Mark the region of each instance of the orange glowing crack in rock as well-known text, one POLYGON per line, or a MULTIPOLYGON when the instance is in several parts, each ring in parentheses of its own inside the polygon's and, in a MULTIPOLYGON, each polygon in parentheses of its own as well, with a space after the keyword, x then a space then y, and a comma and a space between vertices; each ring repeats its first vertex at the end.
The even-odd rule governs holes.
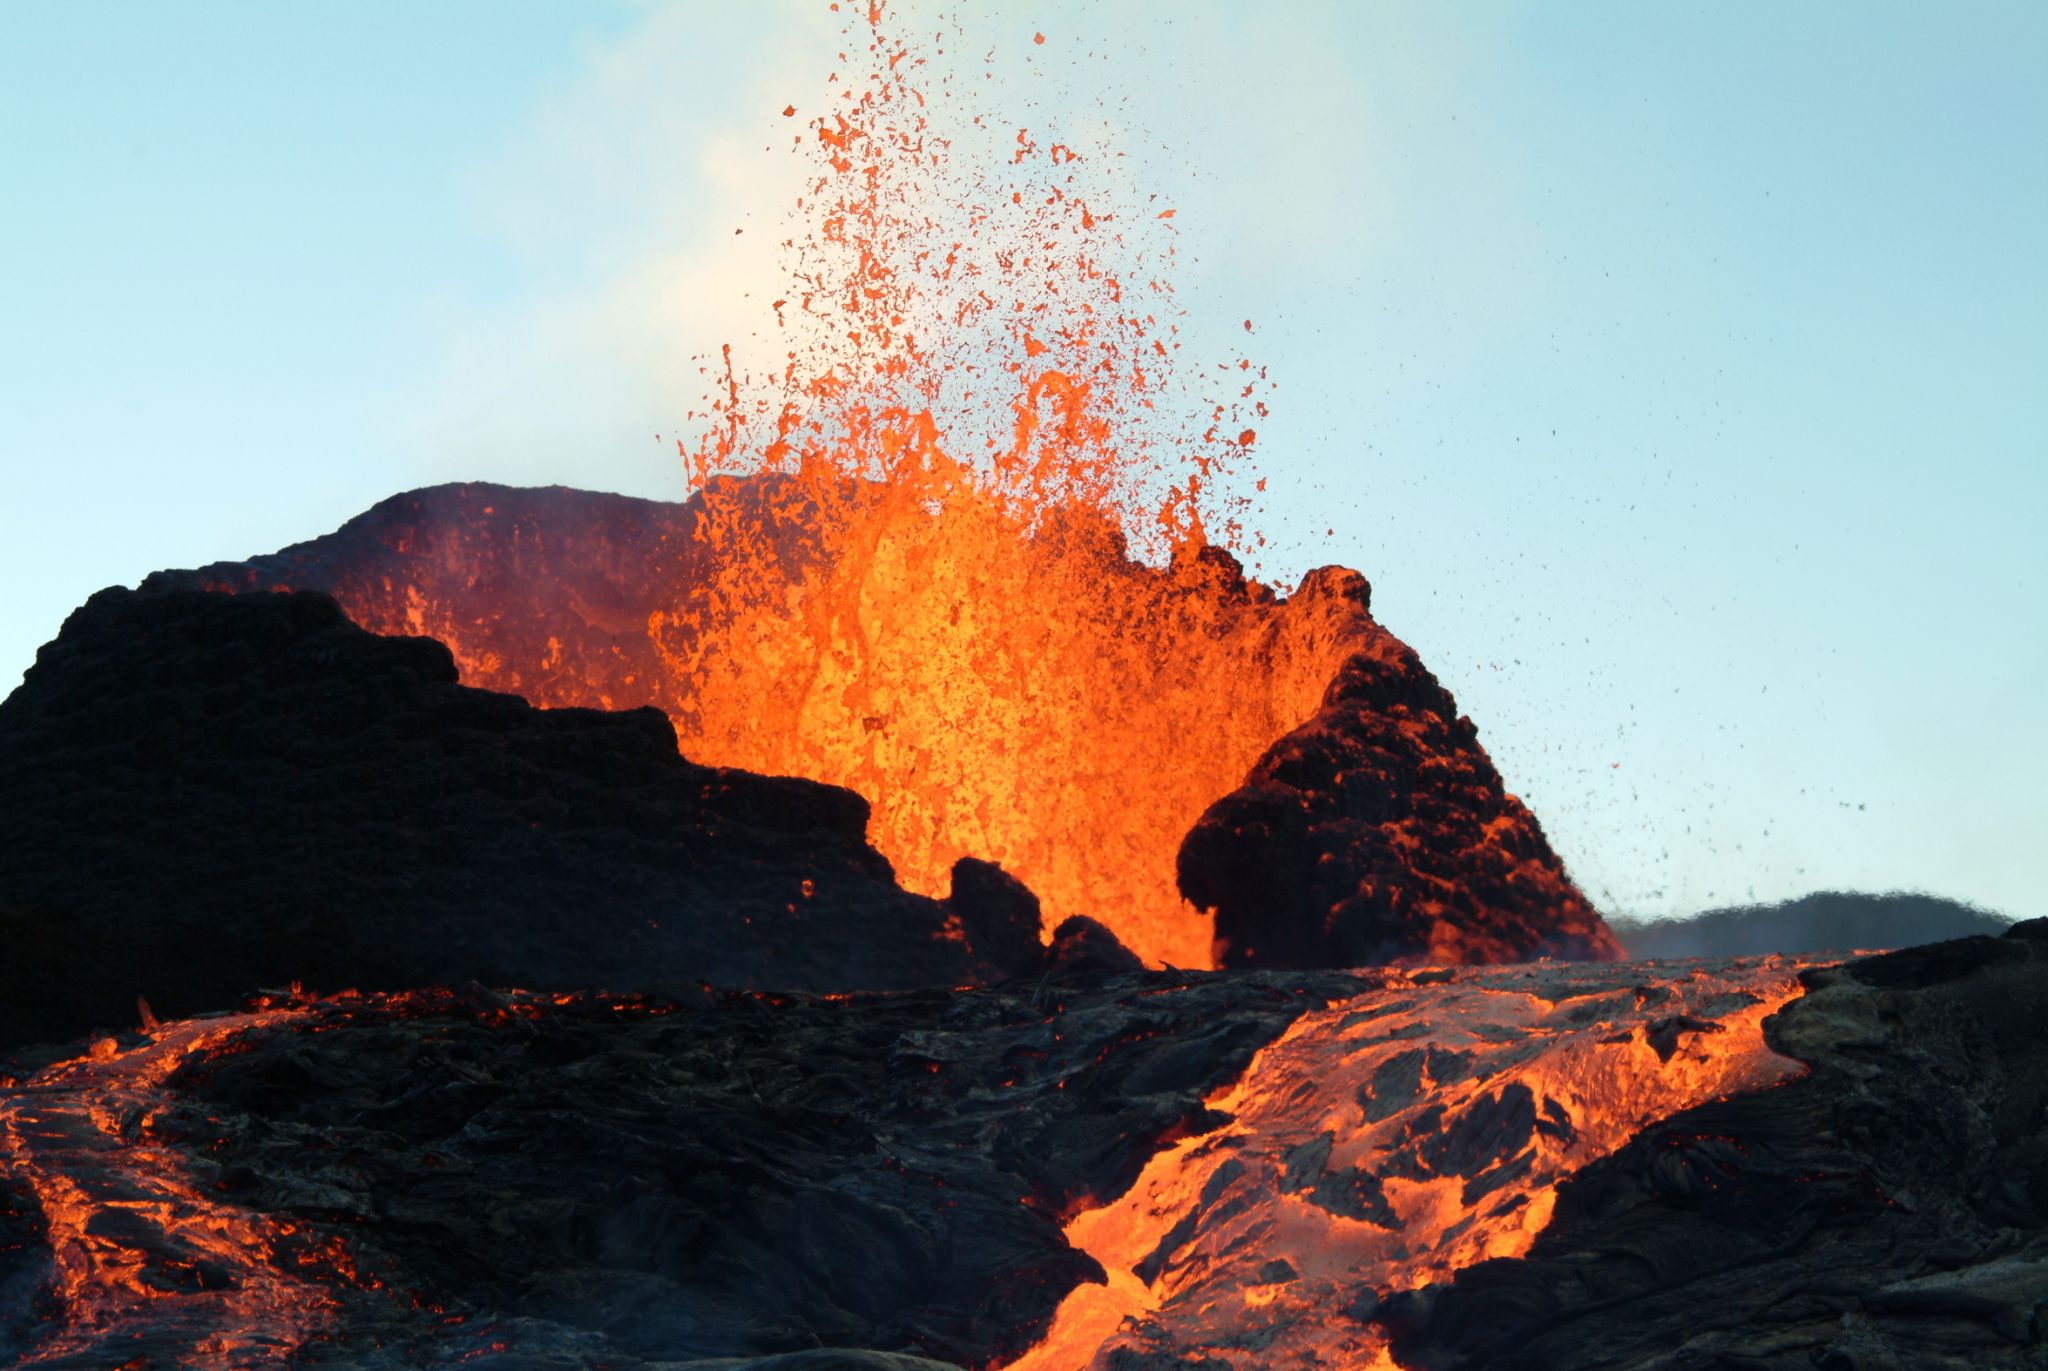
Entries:
POLYGON ((1232 1122, 1161 1152, 1120 1200, 1072 1220, 1067 1238, 1102 1262, 1109 1284, 1079 1286, 1062 1305, 1045 1340, 1005 1371, 1085 1371, 1107 1365, 1114 1349, 1240 1358, 1254 1348, 1259 1367, 1393 1368, 1383 1341, 1357 1312, 1388 1292, 1416 1288, 1485 1258, 1521 1256, 1549 1219, 1558 1183, 1652 1122, 1703 1102, 1784 1082, 1803 1069, 1764 1046, 1761 1021, 1798 993, 1799 961, 1775 957, 1709 965, 1526 966, 1413 974, 1305 1016, 1259 1055, 1241 1079, 1208 1102, 1232 1122))

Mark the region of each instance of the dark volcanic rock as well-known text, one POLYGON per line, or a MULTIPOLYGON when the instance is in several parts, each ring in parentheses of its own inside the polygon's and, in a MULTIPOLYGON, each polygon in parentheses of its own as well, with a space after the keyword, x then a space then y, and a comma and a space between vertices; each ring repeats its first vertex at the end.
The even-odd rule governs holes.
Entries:
POLYGON ((1609 919, 1610 927, 1634 959, 1735 956, 1902 948, 1975 935, 1999 936, 2011 926, 2011 919, 1962 902, 1911 892, 1875 894, 1823 891, 1785 902, 1710 910, 1683 919, 1609 919))
POLYGON ((1596 1371, 1600 1368, 1927 1371, 2048 1366, 2048 977, 2048 943, 2034 937, 2041 920, 2006 935, 1940 944, 1807 974, 1810 991, 1766 1024, 1774 1048, 1812 1065, 1811 1075, 1782 1087, 1693 1109, 1652 1128, 1562 1186, 1552 1221, 1526 1260, 1483 1262, 1445 1285, 1392 1299, 1385 1313, 1404 1364, 1433 1371, 1596 1371))
MULTIPOLYGON (((1062 1219, 1127 1189, 1164 1144, 1194 1136, 1188 1192, 1155 1175, 1141 1194, 1159 1239, 1131 1268, 1164 1299, 1114 1335, 1099 1365, 1169 1368, 1353 1363, 1390 1332, 1406 1368, 1670 1370, 2039 1367, 2048 1290, 2048 940, 2041 924, 1817 973, 1768 1033, 1812 1074, 1664 1119, 1566 1181, 1528 1260, 1482 1262, 1445 1285, 1407 1290, 1542 1151, 1556 1165, 1599 1119, 1497 1075, 1504 1062, 1605 1090, 1644 1077, 1556 1047, 1687 1000, 1695 1013, 1744 1014, 1756 1000, 1727 987, 1786 967, 1674 968, 1660 998, 1639 968, 1516 968, 1429 978, 1383 973, 1150 973, 875 995, 679 991, 662 1000, 458 990, 289 1004, 130 1035, 24 1080, 36 1060, 0 1061, 0 1353, 67 1368, 181 1364, 237 1307, 209 1300, 280 1271, 328 1312, 279 1342, 303 1362, 374 1371, 461 1365, 504 1371, 710 1371, 699 1359, 807 1356, 850 1369, 915 1354, 958 1366, 1000 1365, 1039 1336, 1066 1290, 1106 1274, 1063 1241, 1062 1219), (83 1318, 53 1290, 57 1250, 159 1293, 83 1318), (1509 1013, 1526 1016, 1479 1067, 1390 1024, 1469 1036, 1509 1013), (1406 1101, 1411 1122, 1362 1154, 1345 1139, 1350 1120, 1406 1101), (162 1218, 184 1211, 225 1240, 195 1253, 162 1218), (1447 1200, 1402 1224, 1418 1176, 1447 1200)), ((1711 1067, 1700 1048, 1725 1036, 1697 1031, 1654 1074, 1711 1067)))
MULTIPOLYGON (((1354 976, 1185 976, 1151 973, 1056 988, 1018 983, 983 990, 844 997, 695 991, 660 1006, 574 998, 522 1018, 490 991, 422 997, 377 1007, 317 1006, 297 1022, 255 1026, 174 1077, 150 1136, 174 1148, 212 1197, 346 1238, 354 1268, 382 1291, 339 1289, 346 1311, 314 1360, 342 1366, 470 1366, 632 1371, 702 1358, 755 1358, 819 1348, 873 1348, 983 1367, 1034 1342, 1067 1290, 1104 1273, 1060 1233, 1064 1215, 1126 1189, 1162 1140, 1211 1125, 1201 1101, 1304 1011, 1373 983, 1354 976)), ((813 1351, 787 1371, 893 1364, 813 1351)))
MULTIPOLYGON (((1453 699, 1407 646, 1383 632, 1342 667, 1314 717, 1278 741, 1257 762, 1243 785, 1211 806, 1184 839, 1178 863, 1180 889, 1193 904, 1214 911, 1220 960, 1224 966, 1275 967, 1377 964, 1401 959, 1454 963, 1615 957, 1620 950, 1596 913, 1564 873, 1534 816, 1509 793, 1453 699)), ((1366 594, 1356 573, 1327 571, 1305 583, 1302 594, 1366 594)))
POLYGON ((349 623, 332 600, 317 594, 238 596, 106 590, 78 609, 0 711, 0 1044, 134 1024, 140 995, 164 1016, 226 1006, 264 984, 397 988, 469 978, 542 987, 643 985, 655 980, 837 989, 959 984, 1034 968, 1014 927, 1031 895, 985 863, 966 875, 962 908, 905 893, 865 838, 866 801, 837 787, 695 766, 678 755, 670 722, 658 711, 537 710, 518 698, 460 687, 447 650, 433 640, 375 637, 349 623))
POLYGON ((1142 962, 1119 942, 1111 931, 1095 920, 1079 915, 1064 920, 1054 931, 1053 943, 1047 951, 1050 973, 1062 977, 1103 973, 1133 972, 1142 969, 1142 962))
POLYGON ((966 941, 1004 976, 1032 975, 1042 971, 1047 952, 1038 938, 1042 919, 1039 900, 1028 888, 997 865, 971 857, 958 860, 952 870, 947 904, 956 912, 966 941))

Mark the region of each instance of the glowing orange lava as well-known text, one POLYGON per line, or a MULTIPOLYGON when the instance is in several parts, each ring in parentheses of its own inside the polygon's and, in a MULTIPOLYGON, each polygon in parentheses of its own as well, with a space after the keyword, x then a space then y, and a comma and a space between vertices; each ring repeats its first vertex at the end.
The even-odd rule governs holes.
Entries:
POLYGON ((1208 931, 1171 887, 1173 846, 1206 804, 1231 786, 1269 740, 1312 713, 1334 661, 1306 652, 1275 627, 1267 593, 1218 594, 1213 569, 1197 557, 1215 523, 1227 543, 1244 535, 1224 479, 1251 443, 1264 373, 1240 358, 1196 434, 1166 418, 1178 348, 1170 233, 1105 210, 1086 154, 1018 128, 1007 167, 963 171, 929 109, 959 100, 932 57, 891 32, 877 4, 854 26, 831 108, 810 125, 821 165, 802 202, 804 229, 789 240, 792 312, 784 367, 761 377, 737 375, 728 350, 709 430, 684 452, 706 509, 696 534, 717 552, 713 573, 651 628, 681 696, 661 702, 686 723, 683 748, 703 761, 804 774, 856 788, 875 804, 871 835, 911 888, 938 895, 954 861, 969 853, 1001 862, 1041 895, 1050 925, 1071 913, 1098 916, 1150 961, 1208 966, 1208 931), (793 478, 777 521, 799 522, 817 550, 795 580, 775 573, 787 545, 753 499, 716 477, 766 473, 793 478), (1130 542, 1170 563, 1156 572, 1126 556, 1130 542), (1219 699, 1218 678, 1242 683, 1219 699))
POLYGON ((162 1086, 177 1069, 254 1027, 283 1025, 301 1012, 288 1009, 265 1010, 160 1026, 146 1042, 125 1050, 113 1039, 101 1039, 88 1054, 53 1065, 0 1098, 0 1162, 9 1176, 28 1186, 48 1225, 45 1241, 53 1261, 52 1293, 65 1312, 20 1364, 104 1364, 171 1365, 199 1368, 283 1367, 330 1324, 338 1308, 331 1289, 311 1277, 345 1268, 347 1256, 330 1242, 313 1243, 289 1219, 238 1208, 205 1193, 179 1150, 157 1138, 157 1121, 171 1096, 162 1086))
POLYGON ((1794 960, 1769 958, 1710 965, 1625 966, 1521 967, 1419 973, 1305 1016, 1209 1104, 1233 1116, 1225 1127, 1162 1151, 1121 1200, 1073 1219, 1067 1237, 1102 1262, 1110 1283, 1076 1288, 1045 1340, 1005 1371, 1078 1371, 1106 1365, 1117 1347, 1168 1352, 1194 1363, 1255 1348, 1260 1367, 1393 1367, 1382 1340, 1364 1316, 1384 1293, 1419 1287, 1482 1259, 1522 1255, 1549 1219, 1557 1183, 1655 1120, 1711 1099, 1783 1082, 1802 1068, 1765 1047, 1760 1023, 1799 991, 1794 960))
MULTIPOLYGON (((1797 993, 1801 961, 1777 957, 1713 963, 1531 965, 1361 974, 1360 992, 1303 1016, 1206 1104, 1227 1117, 1220 1127, 1163 1148, 1121 1198, 1071 1219, 1066 1237, 1101 1262, 1109 1282, 1074 1289, 1044 1339, 1005 1371, 1077 1371, 1113 1365, 1118 1348, 1199 1361, 1254 1347, 1263 1367, 1393 1367, 1370 1313, 1384 1295, 1430 1283, 1482 1259, 1523 1254, 1549 1219, 1559 1183, 1652 1122, 1711 1099, 1785 1082, 1801 1069, 1765 1046, 1762 1021, 1797 993)), ((179 1068, 232 1052, 248 1033, 319 1033, 378 1018, 463 1014, 488 1027, 562 1010, 637 1018, 669 1007, 632 997, 432 991, 267 1002, 243 1013, 155 1025, 132 1047, 111 1038, 0 1092, 0 1167, 31 1194, 45 1220, 49 1294, 61 1309, 24 1353, 21 1365, 178 1365, 221 1371, 296 1365, 323 1339, 346 1336, 352 1300, 389 1298, 340 1243, 282 1214, 243 1207, 212 1193, 202 1156, 172 1136, 179 1068)))
POLYGON ((668 1012, 668 1004, 632 996, 511 991, 458 993, 436 988, 385 995, 347 991, 316 999, 265 993, 243 1011, 159 1024, 144 1005, 146 1031, 137 1042, 101 1037, 80 1055, 54 1063, 24 1081, 0 1080, 0 1174, 25 1187, 45 1222, 47 1297, 59 1307, 15 1364, 135 1368, 173 1366, 201 1371, 264 1371, 302 1365, 307 1352, 345 1322, 347 1298, 390 1298, 378 1277, 360 1271, 347 1244, 285 1214, 247 1208, 220 1197, 188 1143, 169 1136, 167 1114, 181 1098, 173 1077, 186 1067, 231 1053, 252 1033, 330 1031, 356 1019, 461 1014, 486 1027, 536 1018, 570 1004, 580 1012, 631 1018, 668 1012))

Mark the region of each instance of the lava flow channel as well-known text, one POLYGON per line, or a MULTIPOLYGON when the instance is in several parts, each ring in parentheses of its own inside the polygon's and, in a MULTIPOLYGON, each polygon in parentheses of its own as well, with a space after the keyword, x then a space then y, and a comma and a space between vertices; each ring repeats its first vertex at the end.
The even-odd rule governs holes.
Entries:
POLYGON ((1259 1367, 1395 1367, 1372 1315, 1385 1295, 1426 1285, 1485 1258, 1522 1256, 1549 1219, 1558 1183, 1656 1120, 1711 1100, 1784 1082, 1804 1069, 1766 1047, 1761 1022, 1799 992, 1799 961, 1773 957, 1715 964, 1532 966, 1421 972, 1307 1015, 1256 1058, 1241 1080, 1208 1100, 1232 1122, 1160 1153, 1118 1202, 1081 1214, 1066 1227, 1068 1240, 1100 1260, 1109 1283, 1078 1286, 1063 1304, 1046 1339, 1005 1371, 1073 1371, 1110 1366, 1119 1348, 1187 1366, 1254 1353, 1259 1367))
POLYGON ((84 1055, 55 1064, 0 1094, 0 1171, 29 1192, 47 1224, 48 1294, 61 1311, 44 1322, 17 1364, 40 1367, 189 1367, 225 1371, 282 1366, 331 1326, 340 1308, 332 1278, 349 1271, 347 1255, 332 1238, 314 1238, 288 1217, 252 1212, 206 1195, 186 1154, 160 1136, 160 1118, 175 1096, 165 1084, 185 1064, 222 1051, 250 1029, 281 1027, 309 1017, 307 1008, 268 1008, 162 1025, 134 1048, 102 1038, 84 1055))

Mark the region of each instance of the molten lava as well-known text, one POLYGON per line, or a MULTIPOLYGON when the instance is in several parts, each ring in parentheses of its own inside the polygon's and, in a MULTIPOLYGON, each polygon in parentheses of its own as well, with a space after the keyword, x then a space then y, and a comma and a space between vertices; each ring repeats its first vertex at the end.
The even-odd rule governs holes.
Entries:
POLYGON ((907 488, 891 487, 845 551, 791 603, 761 605, 708 644, 680 615, 662 622, 656 636, 689 695, 662 703, 689 722, 684 751, 730 766, 803 774, 872 796, 870 835, 912 890, 941 895, 953 862, 969 854, 996 861, 1026 881, 1044 902, 1049 927, 1071 913, 1098 916, 1149 963, 1210 966, 1210 930, 1171 886, 1173 856, 1182 836, 1211 801, 1234 785, 1269 743, 1313 713, 1340 651, 1358 639, 1359 607, 1335 596, 1298 596, 1282 609, 1211 562, 1189 557, 1161 572, 1130 563, 1105 529, 1074 525, 1028 537, 995 506, 956 492, 942 517, 926 516, 907 488), (724 655, 734 637, 752 644, 744 655, 724 655))
POLYGON ((1709 966, 1668 965, 1646 980, 1643 966, 1428 971, 1304 1016, 1209 1104, 1232 1116, 1226 1126, 1160 1152, 1121 1200, 1073 1219, 1068 1239, 1101 1261, 1109 1283, 1077 1287, 1043 1342, 1006 1371, 1078 1371, 1110 1365, 1118 1348, 1194 1366, 1256 1348, 1260 1367, 1394 1367, 1370 1315, 1387 1293, 1417 1288, 1485 1258, 1521 1256, 1548 1221, 1558 1183, 1655 1120, 1711 1099, 1782 1083, 1801 1068, 1765 1047, 1761 1021, 1800 991, 1795 961, 1771 958, 1709 966))
MULTIPOLYGON (((704 763, 811 777, 857 789, 875 805, 870 835, 913 891, 942 896, 953 862, 969 854, 1002 863, 1041 896, 1049 928, 1071 913, 1097 915, 1151 963, 1209 966, 1209 931, 1171 887, 1174 847, 1205 806, 1233 785, 1268 743, 1308 716, 1357 627, 1353 606, 1316 602, 1279 616, 1263 587, 1248 587, 1201 556, 1211 524, 1241 537, 1238 503, 1222 483, 1252 443, 1264 372, 1237 358, 1197 434, 1171 420, 1178 312, 1170 294, 1171 230, 1154 218, 1112 215, 1096 197, 1113 192, 1087 155, 1019 130, 1006 168, 963 170, 927 110, 961 103, 951 77, 890 30, 877 4, 851 26, 832 104, 809 124, 817 166, 787 248, 790 288, 776 311, 786 356, 763 376, 741 373, 727 348, 702 439, 681 449, 699 492, 700 574, 646 619, 660 678, 637 685, 676 719, 683 751, 704 763), (1156 571, 1127 556, 1128 541, 1171 561, 1156 571), (785 477, 766 487, 725 477, 785 477)), ((371 628, 414 627, 411 604, 348 605, 371 628)), ((581 652, 558 639, 497 661, 502 671, 581 652)), ((584 690, 541 699, 578 705, 622 693, 588 678, 584 690)), ((461 634, 428 606, 416 627, 461 634)))
MULTIPOLYGON (((1483 1259, 1524 1253, 1547 1222, 1559 1183, 1655 1120, 1710 1099, 1784 1082, 1800 1068, 1765 1048, 1761 1020, 1798 992, 1798 964, 1779 957, 1718 964, 1526 966, 1359 974, 1343 997, 1302 1014, 1120 1196, 1067 1222, 1066 1239, 1101 1263, 1108 1283, 1072 1288, 1043 1339, 1011 1371, 1079 1371, 1114 1364, 1118 1349, 1203 1360, 1257 1350, 1259 1366, 1391 1366, 1372 1311, 1387 1298, 1483 1259)), ((342 1063, 409 1051, 380 1025, 404 1024, 424 1040, 472 1024, 457 1056, 477 1079, 529 1068, 574 1022, 609 1040, 640 1093, 622 1119, 667 1118, 663 1074, 689 1075, 704 1065, 668 1062, 624 1027, 676 1006, 626 998, 448 991, 259 1002, 251 1011, 151 1026, 139 1039, 105 1040, 0 1092, 0 1167, 41 1216, 40 1325, 18 1349, 24 1365, 180 1366, 232 1371, 384 1346, 397 1364, 450 1364, 549 1334, 488 1305, 451 1310, 415 1291, 433 1272, 391 1269, 379 1223, 404 1227, 409 1211, 382 1214, 349 1150, 398 1144, 381 1123, 358 1120, 345 1136, 251 1121, 225 1104, 208 1105, 208 1079, 230 1053, 267 1052, 271 1072, 243 1078, 246 1102, 272 1090, 318 1093, 342 1063), (230 1188, 211 1150, 235 1139, 245 1159, 276 1138, 329 1155, 270 1190, 308 1213, 252 1207, 246 1183, 230 1188), (337 1226, 365 1221, 364 1245, 377 1256, 362 1270, 337 1226), (361 1032, 371 1057, 351 1056, 349 1035, 361 1032)), ((893 1026, 900 1050, 934 1070, 970 1070, 983 1057, 997 1077, 964 1083, 961 1107, 994 1132, 1038 1119, 1026 1134, 1094 1149, 1086 1129, 1043 1131, 1045 1101, 1155 1086, 1174 1048, 1156 1043, 1146 997, 1189 993, 1190 981, 1103 991, 1074 1023, 1054 1004, 1041 1024, 1028 988, 816 1001, 893 1026), (1018 1049, 1064 1028, 1105 1036, 1058 1075, 1025 1083, 1018 1049), (950 1069, 918 1054, 962 1034, 949 1050, 966 1053, 950 1069)), ((693 1037, 736 1036, 711 1054, 741 1061, 777 1033, 814 1031, 791 997, 706 995, 693 1037)), ((526 1197, 549 1213, 546 1171, 521 1173, 526 1197)), ((511 1143, 482 1124, 475 1146, 495 1157, 511 1143)), ((937 1140, 905 1137, 890 1145, 910 1158, 937 1140)), ((1041 1280, 1050 1265, 1034 1248, 1016 1249, 1041 1280)), ((1285 1001, 1285 981, 1264 981, 1263 997, 1285 1001)))
POLYGON ((852 787, 875 803, 871 835, 913 890, 936 894, 955 859, 972 853, 1002 863, 1040 894, 1049 927, 1068 914, 1096 915, 1150 962, 1208 966, 1209 932, 1168 884, 1173 847, 1204 806, 1234 783, 1267 742, 1311 714, 1335 661, 1303 645, 1341 642, 1345 606, 1304 606, 1294 633, 1275 632, 1264 589, 1222 585, 1203 551, 1209 521, 1242 535, 1224 480, 1251 442, 1264 373, 1238 358, 1199 436, 1164 420, 1178 344, 1169 230, 1105 211, 1089 156, 1018 130, 1007 168, 963 176, 927 109, 957 100, 950 77, 886 27, 878 4, 850 32, 867 54, 839 74, 834 105, 811 123, 821 164, 800 205, 808 216, 789 249, 797 317, 783 366, 747 384, 728 352, 709 431, 685 453, 704 502, 696 537, 716 551, 711 573, 649 626, 679 697, 659 701, 682 720, 682 747, 718 764, 794 772, 852 787), (791 478, 767 520, 754 493, 715 478, 726 473, 791 478), (1126 556, 1129 540, 1172 561, 1154 572, 1126 556), (808 546, 791 566, 787 526, 808 546))
POLYGON ((631 997, 474 991, 465 997, 440 989, 384 995, 343 994, 318 1000, 265 993, 243 1011, 159 1024, 144 1004, 145 1031, 137 1041, 107 1037, 19 1082, 0 1077, 0 1175, 22 1189, 41 1216, 47 1263, 36 1298, 45 1315, 15 1365, 236 1371, 293 1366, 349 1316, 351 1302, 392 1300, 377 1277, 360 1271, 344 1238, 296 1215, 250 1210, 208 1192, 227 1189, 188 1135, 195 1120, 176 1118, 181 1073, 240 1050, 252 1035, 331 1032, 359 1022, 459 1013, 492 1027, 570 1009, 586 1016, 632 1018, 665 1012, 666 1005, 631 997))
POLYGON ((20 1364, 179 1366, 213 1368, 278 1365, 318 1336, 337 1313, 334 1292, 311 1276, 346 1270, 346 1254, 331 1240, 312 1241, 290 1218, 245 1211, 207 1195, 185 1154, 158 1134, 168 1079, 191 1061, 220 1050, 250 1028, 283 1026, 300 1011, 264 1008, 255 1012, 162 1025, 146 1042, 125 1050, 113 1039, 100 1039, 86 1055, 53 1065, 0 1099, 0 1160, 9 1179, 26 1186, 48 1226, 44 1239, 53 1267, 47 1295, 62 1311, 20 1364))

